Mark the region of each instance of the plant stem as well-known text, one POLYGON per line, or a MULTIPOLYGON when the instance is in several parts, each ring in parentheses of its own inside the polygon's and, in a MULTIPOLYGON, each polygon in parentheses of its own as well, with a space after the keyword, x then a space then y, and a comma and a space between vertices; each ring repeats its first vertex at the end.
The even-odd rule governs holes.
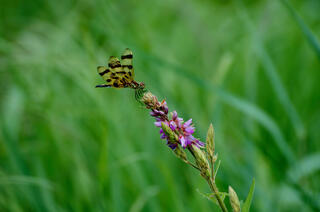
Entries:
POLYGON ((210 187, 214 194, 214 195, 218 202, 220 207, 223 212, 228 212, 228 209, 226 208, 226 204, 225 206, 223 199, 222 201, 220 194, 219 196, 219 191, 215 183, 212 179, 207 179, 207 181, 210 187))

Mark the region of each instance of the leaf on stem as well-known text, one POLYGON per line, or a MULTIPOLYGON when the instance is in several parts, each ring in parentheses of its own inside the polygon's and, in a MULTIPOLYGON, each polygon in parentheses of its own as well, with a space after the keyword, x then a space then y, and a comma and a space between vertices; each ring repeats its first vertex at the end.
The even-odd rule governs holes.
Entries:
POLYGON ((249 212, 251 204, 253 197, 255 186, 255 180, 253 177, 252 183, 250 187, 250 189, 247 197, 243 205, 242 204, 241 212, 249 212))
MULTIPOLYGON (((203 197, 208 199, 209 200, 213 202, 220 207, 219 203, 216 198, 214 193, 207 193, 207 194, 202 192, 198 189, 197 188, 197 192, 203 196, 203 197)), ((222 200, 223 202, 225 198, 227 195, 228 197, 228 193, 224 192, 219 192, 218 194, 222 200)))

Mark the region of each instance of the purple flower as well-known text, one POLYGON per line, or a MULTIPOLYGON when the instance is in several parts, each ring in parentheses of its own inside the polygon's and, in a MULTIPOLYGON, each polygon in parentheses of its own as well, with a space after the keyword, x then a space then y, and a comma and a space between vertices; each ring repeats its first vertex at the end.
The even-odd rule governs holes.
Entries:
POLYGON ((179 118, 176 111, 173 111, 171 120, 168 119, 168 109, 167 105, 165 101, 162 101, 159 106, 158 109, 153 109, 150 113, 150 115, 156 118, 156 122, 154 122, 155 126, 160 128, 159 132, 161 136, 161 139, 165 139, 167 140, 167 144, 171 149, 175 149, 176 148, 178 144, 177 143, 173 143, 168 140, 168 138, 161 127, 162 122, 163 123, 170 127, 170 129, 178 134, 179 138, 179 142, 182 147, 185 148, 188 146, 194 145, 198 147, 199 148, 204 147, 204 143, 194 137, 193 134, 195 132, 195 128, 192 124, 192 119, 187 120, 189 121, 184 122, 182 118, 179 118))

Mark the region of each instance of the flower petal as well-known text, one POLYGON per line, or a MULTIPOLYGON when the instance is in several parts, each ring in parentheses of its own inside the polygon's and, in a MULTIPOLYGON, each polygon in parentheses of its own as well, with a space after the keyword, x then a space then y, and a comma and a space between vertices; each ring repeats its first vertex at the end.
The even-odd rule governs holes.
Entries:
POLYGON ((170 125, 171 130, 175 131, 177 127, 176 123, 174 121, 170 121, 169 127, 170 125))
POLYGON ((165 133, 161 134, 160 138, 162 139, 166 139, 168 137, 164 134, 165 133))
POLYGON ((183 124, 184 127, 186 128, 190 126, 191 123, 192 125, 192 118, 190 119, 183 124))
POLYGON ((194 141, 194 145, 195 145, 200 148, 204 147, 206 145, 204 143, 199 140, 195 139, 194 141))
POLYGON ((157 114, 156 112, 152 110, 150 113, 150 115, 154 117, 158 115, 157 114))
POLYGON ((185 148, 187 145, 185 138, 182 136, 180 136, 179 139, 180 143, 183 148, 185 148))
POLYGON ((173 151, 177 146, 177 144, 175 143, 168 142, 167 144, 173 151))
POLYGON ((172 113, 172 119, 175 120, 176 120, 178 116, 177 117, 177 113, 178 112, 174 111, 172 113))
POLYGON ((195 130, 196 129, 192 126, 190 126, 184 129, 184 131, 188 134, 193 134, 195 130))
POLYGON ((154 122, 154 125, 157 127, 161 127, 161 123, 163 122, 160 121, 156 121, 158 122, 154 122))
POLYGON ((165 114, 166 113, 162 111, 158 111, 158 112, 160 116, 164 116, 165 114))
POLYGON ((177 118, 177 120, 175 121, 178 127, 178 128, 182 128, 182 124, 183 120, 182 118, 177 118))

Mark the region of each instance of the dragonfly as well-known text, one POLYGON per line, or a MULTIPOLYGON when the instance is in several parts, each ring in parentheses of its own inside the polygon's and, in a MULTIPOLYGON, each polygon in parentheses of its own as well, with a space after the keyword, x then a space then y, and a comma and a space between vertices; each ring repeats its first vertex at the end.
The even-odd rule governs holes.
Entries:
POLYGON ((103 84, 97 85, 96 84, 96 88, 110 87, 117 88, 130 88, 135 90, 135 96, 137 100, 145 91, 145 84, 142 82, 139 83, 134 80, 134 70, 132 61, 133 59, 133 55, 132 51, 127 47, 121 56, 121 61, 116 57, 110 56, 108 63, 108 67, 104 66, 98 66, 97 68, 98 74, 107 82, 103 84))

